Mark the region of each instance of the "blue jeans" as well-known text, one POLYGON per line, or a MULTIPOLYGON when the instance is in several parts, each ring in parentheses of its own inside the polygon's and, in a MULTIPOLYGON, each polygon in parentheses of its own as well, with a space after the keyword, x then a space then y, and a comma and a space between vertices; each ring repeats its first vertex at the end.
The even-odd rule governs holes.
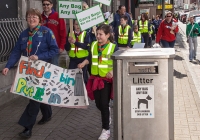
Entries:
POLYGON ((58 66, 58 64, 59 54, 57 54, 54 56, 53 57, 51 60, 51 64, 58 66))
POLYGON ((198 45, 197 42, 197 37, 189 37, 189 60, 192 60, 196 58, 197 46, 198 45))
POLYGON ((163 48, 174 48, 175 41, 176 40, 169 42, 165 40, 161 40, 161 45, 162 43, 163 48))

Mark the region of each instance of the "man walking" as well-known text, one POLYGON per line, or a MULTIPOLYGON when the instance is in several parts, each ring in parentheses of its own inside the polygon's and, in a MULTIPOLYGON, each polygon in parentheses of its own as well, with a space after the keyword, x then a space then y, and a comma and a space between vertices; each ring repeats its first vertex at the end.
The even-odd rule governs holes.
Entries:
MULTIPOLYGON (((62 53, 64 50, 64 46, 66 43, 66 25, 64 19, 59 18, 59 16, 57 12, 56 12, 52 9, 53 5, 53 1, 51 0, 42 0, 43 10, 44 10, 42 16, 42 24, 47 27, 51 29, 55 36, 56 40, 57 43, 59 48, 59 52, 62 53)), ((59 54, 52 58, 52 62, 51 63, 58 66, 58 64, 59 54)))
POLYGON ((189 43, 189 61, 191 62, 193 59, 196 60, 197 44, 197 37, 199 33, 199 26, 198 24, 194 22, 194 18, 192 15, 190 18, 190 22, 188 25, 187 23, 186 30, 187 39, 189 43))
POLYGON ((126 13, 126 7, 124 5, 120 5, 118 8, 118 14, 117 12, 114 16, 114 20, 111 25, 112 25, 114 31, 115 31, 116 27, 117 29, 120 24, 120 17, 123 15, 127 16, 128 18, 127 24, 130 26, 131 26, 132 29, 132 21, 128 13, 126 13))

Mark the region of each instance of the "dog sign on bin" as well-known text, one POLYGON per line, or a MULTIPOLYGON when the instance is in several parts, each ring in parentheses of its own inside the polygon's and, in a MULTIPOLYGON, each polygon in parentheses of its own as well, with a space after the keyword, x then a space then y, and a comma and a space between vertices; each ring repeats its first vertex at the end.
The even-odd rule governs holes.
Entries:
POLYGON ((131 118, 154 118, 154 85, 134 85, 132 86, 131 87, 131 118))

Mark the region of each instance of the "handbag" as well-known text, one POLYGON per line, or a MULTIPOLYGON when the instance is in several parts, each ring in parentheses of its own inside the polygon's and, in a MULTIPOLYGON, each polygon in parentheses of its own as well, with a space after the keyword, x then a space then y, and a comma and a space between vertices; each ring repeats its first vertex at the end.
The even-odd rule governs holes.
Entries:
POLYGON ((187 38, 187 43, 189 43, 189 37, 193 29, 195 24, 193 24, 192 29, 191 29, 189 34, 187 38))

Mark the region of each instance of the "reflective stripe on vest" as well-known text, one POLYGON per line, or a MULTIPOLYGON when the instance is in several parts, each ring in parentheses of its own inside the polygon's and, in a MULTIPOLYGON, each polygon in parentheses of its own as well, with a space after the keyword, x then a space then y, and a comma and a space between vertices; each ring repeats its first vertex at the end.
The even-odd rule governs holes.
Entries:
POLYGON ((109 43, 106 47, 102 52, 102 60, 103 61, 99 62, 98 55, 98 45, 97 41, 96 41, 92 43, 91 48, 92 58, 91 71, 92 75, 98 75, 102 77, 105 77, 108 72, 110 72, 113 68, 113 60, 110 58, 114 51, 116 45, 112 43, 109 43))
POLYGON ((134 43, 141 43, 141 33, 138 31, 137 35, 134 31, 133 34, 133 40, 131 40, 131 45, 134 45, 134 43))
MULTIPOLYGON (((71 48, 69 52, 69 57, 75 58, 73 57, 82 58, 87 57, 89 54, 88 50, 85 50, 81 48, 80 49, 79 47, 77 52, 75 52, 75 45, 73 44, 71 44, 71 48)), ((84 43, 84 40, 86 35, 86 31, 84 31, 78 36, 78 40, 80 40, 77 42, 84 43)), ((73 32, 72 36, 75 41, 76 39, 74 32, 73 32)), ((70 37, 70 34, 69 35, 70 37)))
POLYGON ((142 33, 148 33, 148 21, 145 20, 144 24, 143 26, 141 19, 139 22, 139 31, 142 33))
POLYGON ((121 44, 127 44, 128 42, 128 32, 130 27, 131 26, 127 25, 124 30, 125 31, 123 35, 122 30, 121 24, 118 28, 119 35, 118 38, 118 43, 121 44))

